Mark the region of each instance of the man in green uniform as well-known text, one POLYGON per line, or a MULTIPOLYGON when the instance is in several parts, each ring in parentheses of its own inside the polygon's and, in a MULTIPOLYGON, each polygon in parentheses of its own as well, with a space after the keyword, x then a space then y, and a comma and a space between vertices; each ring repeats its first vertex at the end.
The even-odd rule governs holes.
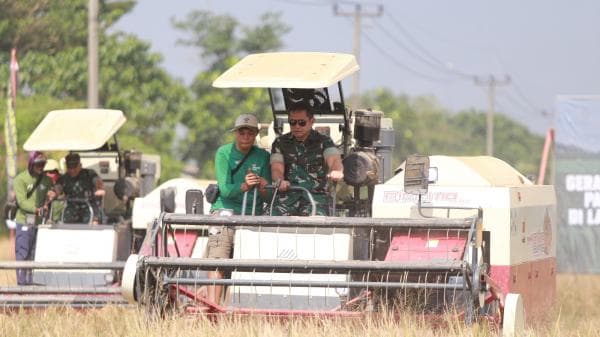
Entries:
MULTIPOLYGON (((251 191, 254 186, 258 186, 259 196, 256 205, 261 205, 255 210, 255 214, 262 214, 262 203, 267 198, 260 198, 266 196, 265 186, 269 183, 270 174, 269 153, 255 145, 256 136, 258 132, 258 123, 256 117, 251 114, 243 114, 238 117, 232 130, 235 135, 235 141, 220 147, 217 151, 215 157, 215 168, 217 181, 219 189, 219 196, 211 208, 211 213, 223 209, 230 209, 235 214, 241 214, 244 191, 251 191), (244 162, 238 167, 242 161, 244 162)), ((253 194, 248 192, 245 214, 252 214, 253 194)))
MULTIPOLYGON (((29 154, 28 170, 22 172, 15 178, 14 185, 16 199, 18 206, 15 219, 16 223, 15 254, 17 261, 32 260, 34 257, 36 236, 37 232, 37 225, 41 223, 42 217, 47 210, 49 201, 53 199, 56 194, 51 190, 52 182, 43 172, 46 161, 45 154, 35 151, 29 154)), ((31 284, 32 280, 31 270, 17 269, 17 283, 20 285, 31 284)))
POLYGON ((59 194, 64 193, 66 200, 66 205, 64 210, 63 219, 65 223, 86 223, 90 222, 90 216, 92 224, 98 224, 101 220, 100 200, 105 195, 104 186, 102 180, 94 170, 82 168, 79 154, 75 153, 70 153, 65 158, 67 168, 67 172, 59 178, 55 188, 59 194), (90 206, 92 209, 92 214, 90 214, 90 206))
POLYGON ((327 178, 337 182, 343 178, 343 167, 340 152, 329 136, 321 134, 312 129, 314 119, 310 106, 302 102, 291 107, 288 112, 288 120, 291 131, 278 137, 272 145, 270 162, 271 164, 272 180, 279 183, 279 199, 274 208, 274 214, 283 215, 309 215, 311 211, 311 206, 308 199, 302 192, 294 191, 287 192, 290 185, 304 187, 311 192, 317 205, 317 215, 328 215, 329 207, 329 198, 326 193, 327 178))
MULTIPOLYGON (((249 114, 242 114, 236 120, 232 131, 235 135, 235 142, 221 146, 216 152, 215 161, 216 176, 220 194, 211 207, 211 214, 225 215, 223 211, 239 215, 242 211, 243 195, 248 191, 245 214, 251 214, 253 202, 253 189, 257 189, 257 197, 255 214, 262 214, 263 204, 268 198, 266 186, 269 182, 270 175, 269 153, 254 144, 258 131, 258 122, 256 116, 249 114)), ((209 236, 207 244, 207 258, 230 258, 233 249, 234 235, 233 228, 223 226, 219 227, 214 226, 209 228, 209 236)), ((222 286, 207 286, 202 292, 206 291, 207 300, 217 303, 221 300, 222 286)), ((210 271, 207 277, 215 279, 222 279, 224 274, 220 271, 210 271)))

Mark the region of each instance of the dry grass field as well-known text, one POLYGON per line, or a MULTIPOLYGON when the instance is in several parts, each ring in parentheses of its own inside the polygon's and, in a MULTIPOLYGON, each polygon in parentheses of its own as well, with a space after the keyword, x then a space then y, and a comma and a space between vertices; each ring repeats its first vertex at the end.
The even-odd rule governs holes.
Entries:
MULTIPOLYGON (((101 310, 78 311, 67 309, 55 309, 17 313, 0 314, 0 336, 63 336, 68 337, 109 336, 211 336, 230 337, 259 336, 309 336, 313 337, 328 336, 401 336, 411 337, 448 336, 454 337, 463 336, 497 336, 496 332, 490 331, 484 326, 466 327, 458 322, 447 321, 443 328, 435 328, 412 314, 394 319, 383 317, 354 320, 318 319, 268 320, 264 318, 229 318, 212 322, 201 317, 171 317, 159 320, 152 320, 136 309, 106 308, 101 310)), ((549 320, 528 328, 523 336, 600 336, 600 306, 597 305, 600 300, 600 276, 584 275, 558 275, 558 299, 549 320)), ((0 259, 4 260, 9 257, 7 240, 1 240, 0 245, 0 259)), ((13 276, 12 272, 0 274, 1 281, 13 276)))

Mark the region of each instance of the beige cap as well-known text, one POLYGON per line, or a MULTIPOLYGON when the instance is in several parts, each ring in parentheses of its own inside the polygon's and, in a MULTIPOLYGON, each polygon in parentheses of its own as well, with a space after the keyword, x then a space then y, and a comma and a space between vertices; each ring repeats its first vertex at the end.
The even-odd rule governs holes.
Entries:
POLYGON ((59 170, 59 166, 57 161, 53 159, 48 159, 44 167, 44 171, 48 171, 59 170))
POLYGON ((252 114, 243 114, 238 117, 237 118, 235 122, 234 127, 231 131, 235 131, 244 127, 253 129, 258 130, 259 128, 258 121, 256 116, 252 114))

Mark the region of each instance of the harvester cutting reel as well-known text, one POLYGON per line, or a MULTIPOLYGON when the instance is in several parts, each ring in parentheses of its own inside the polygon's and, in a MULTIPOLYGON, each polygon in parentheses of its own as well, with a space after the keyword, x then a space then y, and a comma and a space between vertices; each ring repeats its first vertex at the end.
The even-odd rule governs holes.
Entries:
POLYGON ((236 228, 236 252, 233 259, 218 259, 179 257, 168 257, 168 250, 159 247, 163 241, 154 239, 157 246, 154 256, 131 256, 125 266, 122 284, 123 294, 127 300, 141 304, 153 312, 162 314, 175 309, 193 312, 287 315, 360 316, 368 309, 396 308, 401 309, 417 300, 424 301, 417 309, 428 313, 459 312, 470 325, 483 314, 490 315, 491 300, 481 237, 481 211, 474 216, 457 219, 440 218, 422 219, 314 217, 244 216, 210 216, 190 214, 163 214, 160 221, 162 230, 154 231, 166 237, 179 226, 187 231, 204 229, 208 226, 224 226, 236 228), (371 251, 367 260, 353 260, 352 255, 340 256, 339 251, 348 253, 358 230, 372 232, 371 251), (212 303, 197 295, 202 286, 220 285, 229 287, 229 296, 223 305, 212 303), (219 270, 231 276, 221 279, 210 279, 204 275, 211 270, 219 270), (332 254, 327 254, 329 244, 333 245, 332 254), (384 251, 384 255, 378 255, 377 251, 384 251))

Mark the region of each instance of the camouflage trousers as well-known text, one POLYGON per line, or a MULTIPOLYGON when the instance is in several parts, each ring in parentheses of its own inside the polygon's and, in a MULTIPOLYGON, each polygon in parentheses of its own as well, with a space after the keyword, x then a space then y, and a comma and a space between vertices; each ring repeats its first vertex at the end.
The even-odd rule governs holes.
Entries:
MULTIPOLYGON (((90 222, 90 209, 87 204, 79 203, 69 203, 65 206, 63 215, 64 223, 80 223, 84 224, 90 222)), ((93 220, 100 221, 100 214, 99 209, 96 205, 92 205, 93 215, 93 220)))
MULTIPOLYGON (((280 194, 274 204, 273 207, 272 215, 278 215, 307 216, 311 214, 312 206, 307 197, 293 192, 289 192, 280 194)), ((331 201, 327 194, 323 194, 313 193, 313 198, 316 204, 316 214, 325 216, 329 215, 329 210, 331 201)))

